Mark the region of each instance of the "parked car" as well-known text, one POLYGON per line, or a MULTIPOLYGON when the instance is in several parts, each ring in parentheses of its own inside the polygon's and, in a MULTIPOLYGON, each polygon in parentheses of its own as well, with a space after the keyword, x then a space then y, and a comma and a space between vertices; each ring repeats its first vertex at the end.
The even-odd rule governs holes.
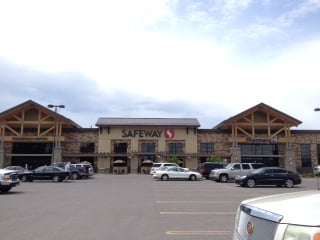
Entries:
POLYGON ((29 178, 31 171, 25 169, 24 167, 20 166, 7 166, 9 167, 5 167, 4 169, 11 170, 15 171, 18 175, 20 180, 23 182, 29 181, 29 178))
MULTIPOLYGON (((150 170, 150 174, 154 174, 156 171, 158 169, 162 167, 172 167, 170 166, 180 167, 179 165, 175 163, 161 162, 159 163, 153 163, 153 164, 150 170)), ((182 169, 189 170, 188 168, 184 168, 182 169)))
POLYGON ((154 172, 153 177, 155 179, 167 180, 172 179, 189 180, 193 181, 196 180, 200 180, 203 178, 201 174, 198 172, 191 171, 181 167, 173 166, 169 166, 171 167, 162 167, 154 172))
POLYGON ((259 169, 258 169, 251 173, 246 174, 241 176, 240 175, 235 178, 235 183, 241 186, 255 187, 257 185, 274 185, 279 186, 292 187, 295 185, 301 184, 302 181, 299 173, 293 172, 283 168, 277 167, 264 167, 259 169))
POLYGON ((201 164, 199 168, 199 171, 202 175, 204 177, 207 179, 209 179, 209 176, 212 170, 216 169, 220 169, 224 168, 227 164, 223 163, 213 162, 205 162, 201 163, 201 164))
POLYGON ((69 174, 69 173, 64 171, 62 168, 50 165, 51 166, 42 166, 37 168, 32 171, 24 173, 27 177, 28 181, 39 180, 51 180, 54 182, 62 182, 69 174))
POLYGON ((85 163, 79 163, 75 164, 71 164, 71 169, 77 169, 79 174, 78 178, 89 178, 89 177, 94 175, 93 166, 91 164, 85 163))
POLYGON ((233 240, 257 239, 274 240, 311 240, 320 239, 320 190, 310 190, 308 191, 302 191, 266 196, 246 200, 241 203, 236 214, 234 231, 233 236, 233 240))
POLYGON ((20 183, 20 181, 17 173, 13 170, 4 169, 0 169, 0 192, 7 192, 11 190, 14 187, 18 186, 20 183))
MULTIPOLYGON (((70 175, 71 179, 75 180, 83 178, 88 178, 88 177, 93 175, 93 168, 91 164, 87 164, 80 163, 76 164, 70 164, 70 175)), ((61 167, 59 168, 65 169, 65 164, 66 166, 67 162, 55 162, 57 163, 53 163, 52 166, 61 167)))
POLYGON ((253 172, 254 170, 266 166, 262 163, 229 163, 226 167, 222 169, 212 170, 209 176, 209 179, 219 182, 227 182, 230 180, 234 180, 237 175, 242 175, 253 172))

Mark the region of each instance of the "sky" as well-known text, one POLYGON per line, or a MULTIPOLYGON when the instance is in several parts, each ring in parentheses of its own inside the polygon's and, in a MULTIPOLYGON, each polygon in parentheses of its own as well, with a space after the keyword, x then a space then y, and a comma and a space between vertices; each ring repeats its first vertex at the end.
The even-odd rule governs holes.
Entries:
POLYGON ((58 109, 59 113, 84 127, 94 127, 99 117, 160 118, 198 118, 202 129, 210 129, 227 119, 240 113, 260 103, 264 103, 301 121, 297 129, 320 129, 320 113, 313 110, 320 105, 320 0, 149 0, 119 0, 115 1, 101 0, 12 0, 8 1, 0 0, 0 112, 4 111, 28 100, 32 100, 44 106, 64 104, 66 108, 58 109))

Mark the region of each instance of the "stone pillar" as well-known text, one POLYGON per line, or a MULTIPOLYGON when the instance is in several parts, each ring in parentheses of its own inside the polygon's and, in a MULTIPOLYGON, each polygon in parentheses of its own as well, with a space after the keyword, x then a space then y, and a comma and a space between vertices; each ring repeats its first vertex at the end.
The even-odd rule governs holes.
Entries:
POLYGON ((231 148, 231 163, 237 163, 241 162, 241 152, 240 148, 231 148))
POLYGON ((130 172, 133 173, 138 173, 138 158, 135 156, 131 156, 130 158, 129 156, 130 164, 130 169, 131 167, 130 172))
POLYGON ((55 147, 53 150, 52 163, 58 162, 62 162, 62 148, 60 147, 55 147))
POLYGON ((5 157, 4 159, 5 153, 4 155, 5 152, 4 147, 0 147, 0 168, 3 168, 4 166, 4 161, 5 157))
POLYGON ((285 150, 285 156, 284 167, 288 170, 295 172, 297 171, 295 157, 293 148, 289 146, 287 146, 285 150))

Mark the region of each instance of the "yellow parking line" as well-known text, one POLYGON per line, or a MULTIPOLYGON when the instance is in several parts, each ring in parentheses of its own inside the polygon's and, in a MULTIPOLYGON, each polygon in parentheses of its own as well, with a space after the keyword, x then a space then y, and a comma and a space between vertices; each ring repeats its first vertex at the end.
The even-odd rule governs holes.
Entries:
POLYGON ((193 212, 187 212, 185 211, 181 212, 175 211, 171 211, 173 212, 160 212, 161 215, 234 215, 237 213, 233 212, 199 212, 201 211, 193 212))
POLYGON ((231 231, 168 231, 167 230, 166 235, 197 235, 228 235, 232 233, 231 231))

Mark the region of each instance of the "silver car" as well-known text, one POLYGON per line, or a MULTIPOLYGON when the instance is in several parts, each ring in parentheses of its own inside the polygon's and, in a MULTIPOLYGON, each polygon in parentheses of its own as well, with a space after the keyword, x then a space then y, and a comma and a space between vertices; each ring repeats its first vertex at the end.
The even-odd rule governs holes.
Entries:
POLYGON ((246 200, 241 203, 238 209, 235 221, 235 227, 233 236, 233 240, 252 240, 256 239, 263 240, 311 240, 320 239, 320 190, 313 190, 309 191, 305 191, 288 193, 276 195, 267 196, 246 200))
POLYGON ((181 167, 177 167, 176 166, 172 167, 167 167, 161 168, 155 171, 154 175, 153 173, 153 178, 156 179, 167 180, 171 179, 184 180, 200 180, 203 178, 201 174, 198 172, 191 171, 181 167))

